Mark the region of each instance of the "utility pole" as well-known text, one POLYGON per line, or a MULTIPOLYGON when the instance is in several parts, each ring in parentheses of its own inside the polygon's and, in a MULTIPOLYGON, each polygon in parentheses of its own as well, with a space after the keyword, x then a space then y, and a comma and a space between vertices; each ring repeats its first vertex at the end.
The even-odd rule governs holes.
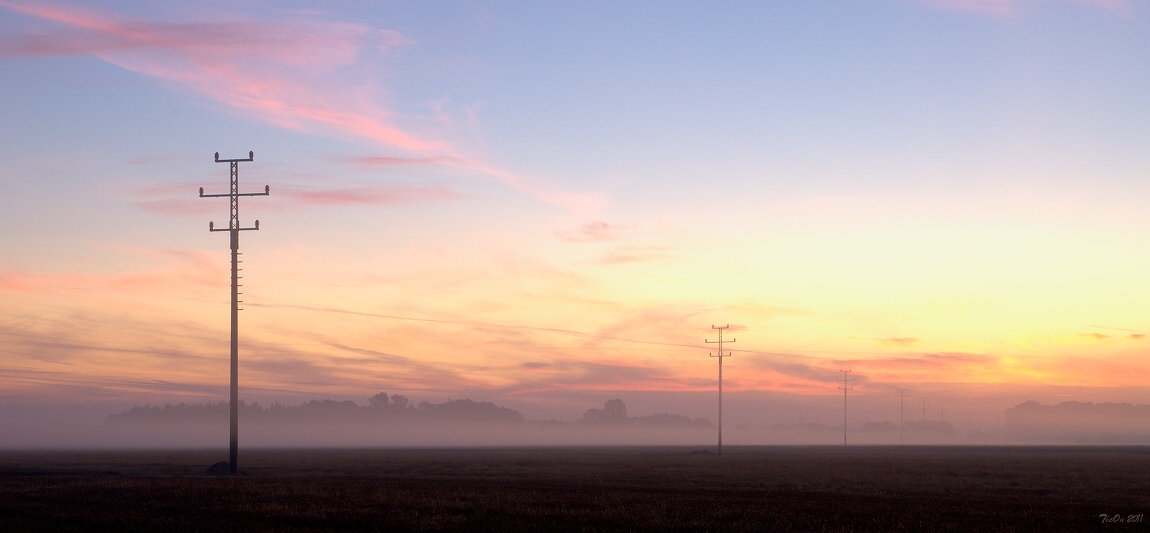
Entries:
POLYGON ((243 196, 266 196, 270 194, 270 187, 265 185, 265 191, 261 193, 239 193, 238 166, 240 162, 254 162, 254 153, 249 150, 249 157, 245 159, 219 159, 219 152, 215 152, 215 163, 230 163, 230 192, 225 194, 204 194, 204 188, 199 189, 200 198, 215 197, 230 197, 230 216, 228 228, 214 229, 214 222, 209 222, 209 231, 228 231, 230 235, 231 263, 231 349, 230 366, 231 370, 230 393, 230 448, 229 452, 230 474, 238 474, 238 316, 239 306, 238 275, 239 235, 239 231, 259 230, 259 220, 254 221, 254 227, 246 228, 240 227, 238 211, 238 197, 243 196))
POLYGON ((718 330, 719 334, 719 338, 718 342, 705 339, 705 343, 711 343, 718 344, 718 354, 709 354, 710 357, 717 357, 719 365, 718 368, 718 420, 718 455, 721 455, 722 449, 722 423, 723 419, 722 412, 722 382, 723 358, 731 356, 730 352, 723 354, 723 342, 733 343, 737 340, 733 338, 728 341, 724 341, 723 336, 724 330, 730 328, 729 324, 721 327, 717 327, 712 324, 712 329, 718 330))
POLYGON ((922 412, 922 424, 920 427, 920 433, 921 441, 924 446, 925 442, 926 420, 926 407, 928 404, 927 398, 922 396, 921 400, 922 412))
POLYGON ((904 444, 903 436, 904 414, 905 399, 908 398, 907 389, 902 388, 898 388, 898 394, 895 396, 899 398, 900 408, 900 446, 904 444))
POLYGON ((843 390, 844 394, 844 446, 847 446, 847 391, 854 388, 848 385, 858 378, 850 377, 849 374, 853 370, 840 370, 844 376, 840 378, 836 378, 836 381, 840 381, 844 384, 839 388, 843 390))
POLYGON ((940 402, 940 439, 945 441, 945 403, 940 402))

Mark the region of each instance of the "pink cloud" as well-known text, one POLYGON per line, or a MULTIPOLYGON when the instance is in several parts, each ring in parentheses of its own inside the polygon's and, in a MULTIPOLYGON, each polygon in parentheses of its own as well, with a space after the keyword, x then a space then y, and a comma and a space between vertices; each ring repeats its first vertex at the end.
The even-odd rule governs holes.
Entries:
POLYGON ((1017 0, 918 0, 922 3, 948 10, 973 12, 1006 16, 1013 14, 1017 0))
POLYGON ((355 24, 302 22, 282 23, 242 22, 204 23, 169 23, 117 19, 97 12, 78 8, 0 2, 4 7, 68 26, 70 31, 26 35, 0 43, 0 56, 91 54, 120 67, 188 87, 211 98, 288 129, 303 130, 320 128, 374 140, 406 151, 425 152, 446 149, 443 142, 423 140, 392 125, 390 113, 370 101, 368 86, 314 83, 318 79, 338 78, 342 68, 353 66, 364 47, 387 49, 407 41, 400 33, 355 24))
POLYGON ((577 230, 573 231, 565 230, 557 231, 556 235, 561 239, 568 242, 595 242, 617 240, 622 237, 625 233, 633 229, 633 226, 628 224, 612 224, 602 221, 592 221, 582 226, 577 230))
POLYGON ((402 157, 376 156, 345 156, 337 158, 338 162, 353 164, 365 169, 372 169, 384 166, 409 165, 430 165, 441 164, 459 159, 445 156, 423 157, 410 157, 406 158, 402 157))
POLYGON ((313 205, 368 205, 385 206, 405 204, 419 204, 461 199, 467 196, 453 190, 437 187, 389 186, 364 186, 355 188, 333 189, 289 189, 283 192, 288 197, 301 203, 313 205))
MULTIPOLYGON (((199 198, 196 194, 197 185, 190 183, 168 183, 127 190, 127 194, 137 198, 130 203, 136 208, 153 213, 164 215, 206 215, 226 213, 226 202, 210 201, 199 198)), ((152 161, 148 161, 140 164, 146 164, 152 161)), ((267 204, 261 202, 261 207, 267 204)))
POLYGON ((571 210, 592 210, 605 203, 599 195, 561 192, 526 177, 460 155, 451 143, 427 134, 417 134, 398 126, 394 114, 377 103, 376 96, 380 91, 372 69, 361 59, 366 55, 411 42, 398 32, 373 28, 360 24, 309 21, 169 23, 126 19, 102 12, 58 4, 24 3, 0 0, 0 6, 60 25, 61 29, 0 39, 0 57, 24 57, 89 54, 120 67, 202 94, 210 99, 283 128, 367 140, 410 157, 360 158, 360 165, 431 164, 450 167, 497 180, 541 200, 571 210))
MULTIPOLYGON (((1006 16, 1015 15, 1023 4, 1036 3, 1043 0, 916 0, 921 3, 952 11, 961 11, 1006 16)), ((1127 6, 1126 0, 1069 0, 1078 3, 1093 5, 1114 11, 1123 11, 1127 6)))
MULTIPOLYGON (((259 203, 258 209, 265 211, 282 209, 301 204, 325 206, 340 205, 384 206, 433 203, 468 198, 465 194, 443 187, 425 187, 396 184, 367 184, 347 187, 310 187, 288 186, 276 188, 271 197, 259 203)), ((195 195, 195 188, 186 184, 174 184, 143 189, 135 192, 142 198, 131 203, 134 207, 161 215, 216 215, 227 212, 226 202, 207 201, 195 195)))

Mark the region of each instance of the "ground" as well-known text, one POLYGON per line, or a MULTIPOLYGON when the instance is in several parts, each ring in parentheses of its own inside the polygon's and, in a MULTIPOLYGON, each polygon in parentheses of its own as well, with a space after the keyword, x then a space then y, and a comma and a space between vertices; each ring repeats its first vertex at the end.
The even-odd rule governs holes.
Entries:
POLYGON ((226 456, 226 450, 154 451, 0 452, 0 531, 688 531, 1150 531, 1150 509, 1150 447, 834 447, 726 447, 722 456, 689 453, 699 448, 677 447, 561 448, 396 450, 241 450, 241 476, 208 476, 205 469, 226 456), (1103 523, 1102 515, 1123 520, 1103 523))

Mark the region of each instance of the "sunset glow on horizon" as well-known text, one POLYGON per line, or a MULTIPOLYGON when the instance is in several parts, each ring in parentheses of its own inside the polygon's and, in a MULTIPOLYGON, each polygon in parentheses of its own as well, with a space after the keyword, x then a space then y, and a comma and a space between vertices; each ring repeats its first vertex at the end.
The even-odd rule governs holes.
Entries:
POLYGON ((839 369, 853 369, 859 394, 889 399, 898 386, 975 405, 991 396, 1002 409, 1027 399, 1150 402, 1144 379, 1150 337, 1150 5, 1132 0, 890 0, 704 5, 653 3, 370 4, 92 3, 0 1, 2 238, 0 261, 0 402, 115 405, 220 400, 228 388, 228 239, 207 229, 227 221, 227 200, 196 195, 227 190, 227 167, 212 160, 256 154, 240 166, 240 190, 272 189, 270 197, 240 199, 241 222, 261 229, 241 235, 244 271, 240 337, 241 398, 266 402, 328 397, 358 399, 383 391, 430 399, 471 396, 558 418, 600 404, 556 398, 592 392, 709 393, 715 389, 715 361, 707 356, 714 325, 731 324, 733 357, 725 363, 724 390, 805 398, 836 395, 839 369))

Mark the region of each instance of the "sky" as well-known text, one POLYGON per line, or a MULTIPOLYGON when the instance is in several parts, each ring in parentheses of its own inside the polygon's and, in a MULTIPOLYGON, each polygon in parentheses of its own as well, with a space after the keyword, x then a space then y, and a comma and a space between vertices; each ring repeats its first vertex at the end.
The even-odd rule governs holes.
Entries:
POLYGON ((530 418, 572 419, 612 397, 622 397, 636 416, 664 410, 715 419, 715 325, 730 325, 723 380, 732 420, 761 423, 841 416, 840 370, 851 370, 861 420, 897 417, 896 389, 982 421, 1024 400, 1150 402, 1145 379, 1150 275, 1150 4, 1139 0, 832 0, 817 2, 213 2, 0 2, 0 382, 0 405, 86 407, 109 412, 135 404, 224 400, 228 386, 229 258, 227 238, 206 226, 227 224, 227 200, 197 196, 226 191, 229 169, 212 158, 256 157, 240 165, 240 189, 272 194, 241 199, 241 222, 261 230, 242 233, 241 398, 261 402, 365 398, 381 391, 437 402, 464 396, 520 409, 530 418))

